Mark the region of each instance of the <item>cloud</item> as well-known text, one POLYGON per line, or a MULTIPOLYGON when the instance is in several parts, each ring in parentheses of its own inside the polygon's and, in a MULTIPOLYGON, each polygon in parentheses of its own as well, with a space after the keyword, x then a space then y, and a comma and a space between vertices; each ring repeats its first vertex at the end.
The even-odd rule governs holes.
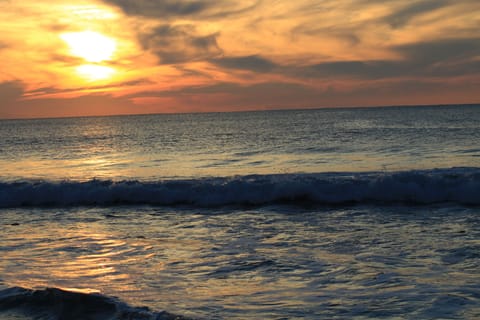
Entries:
POLYGON ((249 55, 251 56, 231 57, 226 57, 209 60, 214 64, 223 68, 232 69, 248 70, 255 72, 269 72, 273 70, 276 66, 276 64, 269 60, 260 56, 256 55, 249 55))
MULTIPOLYGON (((84 112, 81 104, 106 105, 105 113, 131 112, 138 106, 138 112, 161 112, 170 105, 183 107, 185 111, 205 111, 212 104, 218 110, 288 107, 296 107, 394 103, 412 98, 412 103, 435 100, 434 88, 440 88, 453 97, 463 91, 466 100, 478 100, 478 94, 469 83, 480 78, 480 37, 478 31, 478 0, 331 0, 125 0, 75 1, 70 5, 58 2, 46 4, 31 0, 7 2, 0 0, 0 28, 4 35, 0 41, 0 59, 3 63, 0 73, 0 108, 5 115, 7 102, 26 115, 46 113, 72 114, 84 112), (75 69, 83 62, 81 58, 72 57, 68 47, 58 36, 64 32, 87 30, 95 30, 116 39, 117 49, 113 60, 104 63, 117 71, 112 78, 97 82, 84 80, 75 69), (115 109, 115 103, 131 108, 123 110, 115 109), (4 82, 11 79, 22 79, 22 83, 4 82), (471 91, 461 90, 461 81, 471 91)), ((92 107, 88 112, 101 112, 92 107)))
POLYGON ((62 99, 69 97, 76 97, 87 94, 87 96, 91 92, 99 92, 103 91, 110 92, 116 92, 127 89, 131 88, 135 88, 139 86, 147 86, 155 83, 148 79, 139 79, 111 84, 106 84, 94 85, 87 87, 83 86, 66 88, 63 89, 55 87, 41 87, 30 90, 24 92, 24 98, 29 100, 36 99, 46 99, 54 97, 59 97, 62 99))
POLYGON ((410 60, 418 64, 432 64, 442 62, 455 60, 470 59, 480 56, 480 37, 478 38, 454 39, 444 39, 435 41, 414 43, 395 47, 394 49, 403 54, 410 60))
POLYGON ((395 28, 402 27, 408 23, 408 22, 416 17, 425 13, 431 12, 437 9, 442 8, 449 5, 451 1, 445 0, 422 0, 408 5, 402 9, 397 11, 391 15, 386 17, 385 21, 395 28))
POLYGON ((175 90, 142 92, 131 96, 133 100, 155 101, 161 112, 162 104, 167 112, 192 112, 196 111, 211 112, 270 109, 310 108, 344 106, 364 106, 430 104, 467 103, 472 103, 472 92, 476 92, 480 81, 474 79, 449 82, 434 80, 401 81, 393 79, 386 81, 376 81, 366 82, 362 85, 348 88, 342 85, 327 84, 322 87, 314 87, 298 83, 271 81, 247 85, 242 85, 237 83, 225 82, 197 87, 187 87, 175 90))
POLYGON ((396 46, 392 46, 391 50, 397 53, 404 58, 397 60, 383 60, 363 61, 359 60, 326 62, 303 67, 290 66, 289 68, 283 69, 285 73, 300 77, 339 78, 376 79, 401 77, 410 76, 441 76, 445 77, 478 74, 480 63, 478 59, 480 55, 480 38, 471 38, 469 39, 453 39, 414 43, 406 45, 396 46))
POLYGON ((236 83, 223 82, 212 85, 197 87, 191 87, 171 92, 171 94, 175 94, 179 92, 183 94, 227 93, 242 96, 247 99, 255 99, 254 96, 263 95, 267 97, 280 96, 278 95, 287 96, 294 91, 303 93, 312 92, 312 89, 301 84, 282 82, 265 82, 249 85, 243 85, 236 83))
POLYGON ((406 61, 401 63, 403 69, 415 75, 440 76, 456 76, 472 74, 478 74, 480 62, 478 58, 480 55, 480 38, 468 38, 466 39, 449 39, 426 42, 422 42, 394 47, 395 49, 405 57, 406 61))
POLYGON ((305 67, 306 68, 293 69, 297 75, 301 76, 303 74, 307 77, 338 78, 349 78, 374 79, 396 76, 400 73, 404 72, 401 68, 401 64, 397 62, 387 61, 339 61, 335 62, 331 62, 321 63, 305 67))
POLYGON ((9 81, 0 83, 0 118, 9 117, 14 111, 15 105, 18 99, 20 99, 24 91, 23 85, 17 81, 9 81))
POLYGON ((118 6, 128 14, 150 16, 161 18, 165 16, 173 15, 182 16, 200 13, 210 8, 213 4, 212 2, 204 1, 175 1, 167 0, 163 1, 141 0, 130 1, 128 0, 116 0, 112 1, 106 1, 118 6))
POLYGON ((196 34, 196 28, 192 25, 160 25, 152 31, 148 33, 140 35, 140 41, 144 49, 150 50, 159 57, 161 63, 166 64, 181 63, 185 62, 203 60, 218 56, 222 52, 217 43, 216 34, 200 35, 196 34))
POLYGON ((14 105, 6 106, 3 110, 0 106, 0 118, 25 118, 48 117, 62 117, 79 116, 98 115, 125 114, 133 114, 146 113, 142 109, 135 105, 127 99, 119 97, 116 98, 109 95, 101 94, 90 94, 79 97, 69 98, 53 98, 17 101, 14 105))
POLYGON ((220 0, 132 0, 104 0, 104 2, 120 7, 127 15, 133 15, 165 20, 166 19, 182 17, 196 18, 205 17, 213 17, 218 16, 223 17, 244 12, 253 9, 260 1, 220 0))
POLYGON ((313 89, 299 84, 278 82, 267 82, 248 85, 242 85, 237 83, 225 82, 209 85, 194 87, 186 87, 174 90, 141 92, 129 97, 135 101, 144 100, 156 101, 158 105, 162 105, 170 112, 193 112, 197 111, 208 112, 235 111, 245 110, 266 109, 293 108, 297 107, 313 106, 313 102, 318 95, 313 89))
POLYGON ((7 104, 9 102, 14 101, 21 97, 24 91, 23 86, 20 82, 16 81, 7 81, 9 82, 4 82, 0 83, 0 101, 2 102, 0 106, 7 104))

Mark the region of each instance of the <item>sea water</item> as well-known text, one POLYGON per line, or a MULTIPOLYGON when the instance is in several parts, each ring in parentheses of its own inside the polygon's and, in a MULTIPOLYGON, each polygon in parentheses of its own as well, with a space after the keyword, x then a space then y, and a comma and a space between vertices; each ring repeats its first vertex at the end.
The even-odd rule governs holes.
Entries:
POLYGON ((0 319, 172 319, 181 317, 198 319, 393 319, 479 319, 480 315, 480 105, 272 111, 233 113, 124 116, 0 121, 0 319))

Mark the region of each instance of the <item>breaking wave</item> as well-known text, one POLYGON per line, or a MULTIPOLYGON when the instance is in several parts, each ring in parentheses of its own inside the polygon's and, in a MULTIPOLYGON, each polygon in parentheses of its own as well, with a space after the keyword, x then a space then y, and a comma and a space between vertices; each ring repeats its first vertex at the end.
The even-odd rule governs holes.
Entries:
POLYGON ((444 169, 386 172, 258 175, 254 175, 225 178, 207 178, 187 180, 168 180, 151 182, 139 181, 126 181, 92 180, 84 182, 66 181, 61 182, 37 181, 0 182, 0 207, 46 206, 115 205, 189 205, 203 207, 211 207, 235 205, 270 205, 286 203, 293 204, 341 205, 354 204, 421 204, 451 203, 463 205, 480 205, 480 168, 452 168, 444 169))
POLYGON ((131 307, 115 298, 109 297, 95 293, 91 294, 68 291, 56 288, 49 288, 42 290, 34 290, 17 287, 5 289, 0 291, 0 316, 3 320, 6 315, 13 319, 83 320, 129 320, 133 319, 138 320, 188 320, 185 317, 169 313, 165 311, 161 312, 154 312, 145 307, 141 308, 131 307), (18 318, 21 314, 25 317, 18 318))

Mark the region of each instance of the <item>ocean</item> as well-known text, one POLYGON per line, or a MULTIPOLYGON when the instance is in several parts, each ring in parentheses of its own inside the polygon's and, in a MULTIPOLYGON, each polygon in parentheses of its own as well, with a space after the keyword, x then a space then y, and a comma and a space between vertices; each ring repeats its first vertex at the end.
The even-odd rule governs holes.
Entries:
POLYGON ((15 120, 0 120, 0 319, 102 320, 133 319, 480 319, 480 105, 461 105, 269 111, 224 113, 152 115, 15 120))

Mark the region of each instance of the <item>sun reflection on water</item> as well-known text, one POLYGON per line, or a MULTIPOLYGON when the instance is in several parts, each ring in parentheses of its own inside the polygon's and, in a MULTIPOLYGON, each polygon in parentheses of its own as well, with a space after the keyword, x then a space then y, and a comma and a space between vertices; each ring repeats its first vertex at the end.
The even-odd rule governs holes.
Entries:
POLYGON ((204 311, 207 319, 217 307, 230 319, 265 318, 293 312, 341 312, 340 308, 353 309, 363 303, 373 304, 401 316, 405 302, 421 311, 433 296, 440 297, 447 290, 466 293, 478 277, 475 247, 465 248, 466 239, 477 231, 476 208, 445 215, 438 208, 408 208, 408 213, 400 213, 398 208, 321 208, 319 212, 284 208, 278 212, 267 209, 214 210, 205 215, 193 210, 151 207, 121 207, 106 208, 42 209, 4 209, 2 213, 3 223, 0 266, 1 282, 9 286, 66 288, 82 292, 96 292, 116 296, 133 305, 146 305, 157 310, 165 309, 174 312, 198 317, 204 311), (188 314, 192 310, 198 313, 188 314))
MULTIPOLYGON (((142 245, 138 244, 132 246, 102 229, 100 225, 94 222, 86 224, 66 225, 52 221, 34 231, 29 228, 18 228, 15 238, 6 239, 6 244, 21 239, 30 248, 21 253, 14 251, 5 253, 3 258, 2 269, 6 270, 18 268, 12 262, 22 263, 25 267, 20 270, 15 270, 16 276, 16 285, 28 288, 54 287, 86 293, 99 292, 105 287, 113 286, 122 292, 135 289, 130 280, 130 275, 121 270, 130 262, 125 257, 131 260, 143 259, 147 253, 142 245)), ((8 271, 4 280, 9 282, 8 271)))

